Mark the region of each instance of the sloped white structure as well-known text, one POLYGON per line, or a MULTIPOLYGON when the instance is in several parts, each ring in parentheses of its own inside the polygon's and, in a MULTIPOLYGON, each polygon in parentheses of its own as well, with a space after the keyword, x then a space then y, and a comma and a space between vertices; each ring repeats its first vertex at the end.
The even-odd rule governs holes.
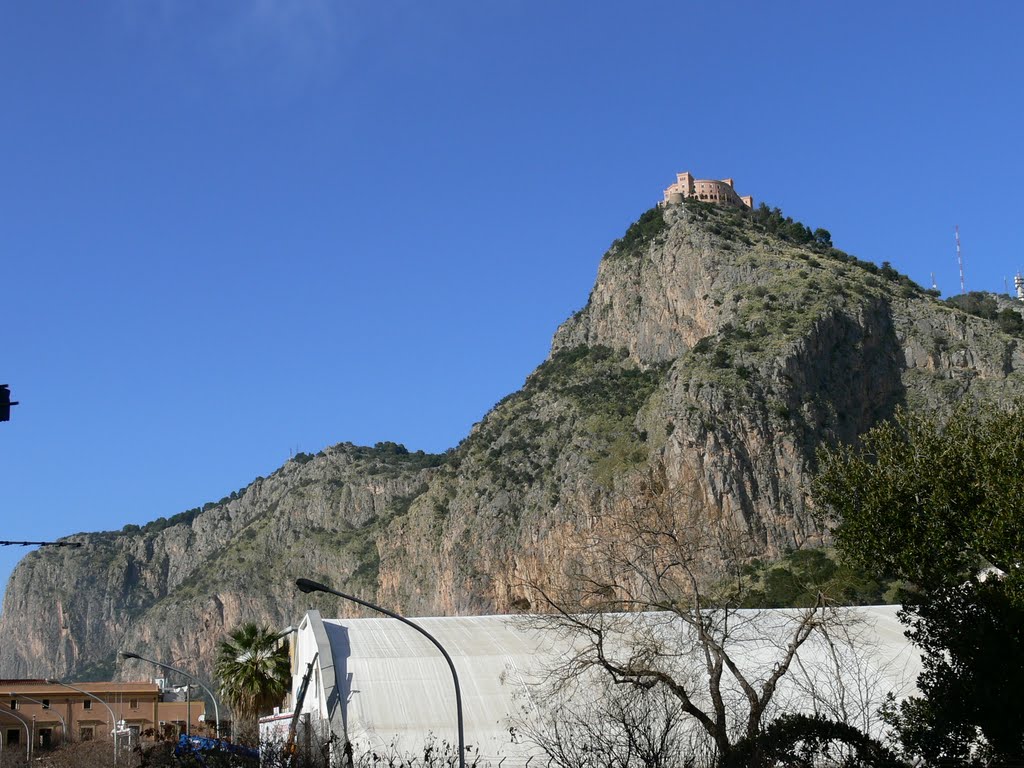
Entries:
MULTIPOLYGON (((455 695, 450 669, 435 647, 408 626, 388 618, 324 619, 312 609, 304 617, 294 637, 292 703, 311 661, 314 673, 300 710, 313 726, 309 732, 322 741, 333 735, 334 751, 350 741, 358 754, 370 749, 421 755, 424 742, 457 744, 455 695)), ((543 629, 533 616, 478 616, 416 619, 450 653, 460 678, 464 709, 466 743, 490 765, 520 766, 539 749, 510 735, 510 728, 537 714, 533 686, 574 649, 572 640, 543 629)), ((905 638, 894 606, 840 609, 849 620, 842 625, 857 635, 846 651, 836 643, 812 637, 801 650, 779 688, 775 701, 788 710, 828 711, 827 697, 834 694, 852 699, 837 703, 852 710, 854 697, 879 699, 891 690, 899 699, 911 693, 921 660, 905 638), (835 694, 838 682, 849 686, 849 692, 835 694)), ((738 663, 756 677, 758 670, 770 671, 798 614, 795 610, 736 611, 733 651, 738 663)), ((670 639, 680 634, 680 622, 668 614, 632 614, 627 622, 670 639)), ((264 735, 281 734, 288 721, 287 714, 263 720, 264 735)), ((674 663, 691 664, 682 652, 674 663)), ((587 696, 585 687, 575 695, 587 696)))

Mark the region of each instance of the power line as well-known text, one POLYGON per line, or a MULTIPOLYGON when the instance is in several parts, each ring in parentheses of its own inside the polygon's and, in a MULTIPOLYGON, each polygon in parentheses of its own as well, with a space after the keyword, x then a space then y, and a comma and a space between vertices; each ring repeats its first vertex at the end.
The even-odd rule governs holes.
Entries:
POLYGON ((0 542, 0 547, 70 547, 76 549, 82 546, 82 542, 0 542))

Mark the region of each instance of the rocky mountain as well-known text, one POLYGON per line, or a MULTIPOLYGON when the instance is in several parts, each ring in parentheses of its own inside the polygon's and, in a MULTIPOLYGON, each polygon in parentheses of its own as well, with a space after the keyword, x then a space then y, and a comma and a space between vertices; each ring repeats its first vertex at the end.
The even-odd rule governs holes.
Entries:
POLYGON ((216 642, 237 623, 250 619, 285 627, 312 605, 334 616, 351 612, 346 605, 297 593, 292 581, 302 575, 385 603, 411 615, 514 611, 531 607, 522 582, 562 575, 565 551, 579 531, 616 510, 651 466, 706 510, 708 525, 739 526, 750 532, 755 554, 766 556, 823 542, 807 496, 815 449, 824 441, 850 441, 899 405, 943 413, 965 398, 989 405, 1024 394, 1024 349, 1012 326, 973 315, 939 301, 888 266, 863 262, 831 247, 826 231, 810 231, 770 210, 753 213, 690 203, 647 212, 604 256, 588 304, 557 329, 549 358, 512 394, 491 409, 458 447, 439 457, 385 443, 370 449, 341 443, 314 456, 300 454, 275 473, 214 504, 119 532, 79 534, 82 549, 36 551, 20 562, 8 585, 0 618, 0 670, 3 676, 136 676, 148 672, 115 664, 116 650, 128 649, 207 672, 216 642))

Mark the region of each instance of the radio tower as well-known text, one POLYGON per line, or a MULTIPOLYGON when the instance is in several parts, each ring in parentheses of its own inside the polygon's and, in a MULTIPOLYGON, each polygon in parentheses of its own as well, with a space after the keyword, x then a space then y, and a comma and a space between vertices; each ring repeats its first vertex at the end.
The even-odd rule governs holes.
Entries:
POLYGON ((956 249, 959 271, 961 290, 962 294, 966 293, 965 284, 963 262, 961 251, 958 225, 955 226, 956 249))

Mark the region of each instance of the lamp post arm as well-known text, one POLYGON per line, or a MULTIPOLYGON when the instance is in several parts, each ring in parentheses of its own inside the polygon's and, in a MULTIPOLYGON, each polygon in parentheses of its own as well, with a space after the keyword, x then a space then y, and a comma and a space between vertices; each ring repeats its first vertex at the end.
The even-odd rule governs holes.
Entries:
POLYGON ((121 656, 125 658, 141 660, 171 671, 176 672, 193 681, 198 685, 209 695, 215 710, 215 735, 219 740, 219 729, 220 723, 219 708, 217 700, 212 691, 198 678, 174 666, 141 656, 134 653, 122 652, 121 656))
POLYGON ((39 700, 19 693, 9 692, 8 695, 12 698, 23 698, 39 705, 55 714, 61 723, 63 731, 63 740, 65 741, 69 740, 69 738, 66 721, 59 711, 45 704, 39 700))
POLYGON ((460 768, 465 768, 465 748, 463 710, 460 686, 456 669, 450 655, 437 639, 423 628, 412 621, 394 612, 354 596, 346 594, 305 578, 296 579, 296 586, 304 592, 318 591, 334 595, 353 602, 397 620, 409 626, 425 637, 440 651, 447 663, 452 676, 455 690, 459 747, 459 762, 460 768))
POLYGON ((113 733, 114 757, 114 765, 116 766, 117 762, 118 748, 118 723, 117 718, 113 710, 107 702, 98 696, 83 689, 65 682, 46 678, 45 682, 62 686, 81 693, 103 704, 107 709, 111 717, 113 733))
POLYGON ((27 738, 26 741, 26 756, 30 764, 31 762, 31 753, 33 737, 33 733, 28 720, 17 714, 12 710, 0 710, 3 713, 14 717, 18 720, 25 726, 27 738))

